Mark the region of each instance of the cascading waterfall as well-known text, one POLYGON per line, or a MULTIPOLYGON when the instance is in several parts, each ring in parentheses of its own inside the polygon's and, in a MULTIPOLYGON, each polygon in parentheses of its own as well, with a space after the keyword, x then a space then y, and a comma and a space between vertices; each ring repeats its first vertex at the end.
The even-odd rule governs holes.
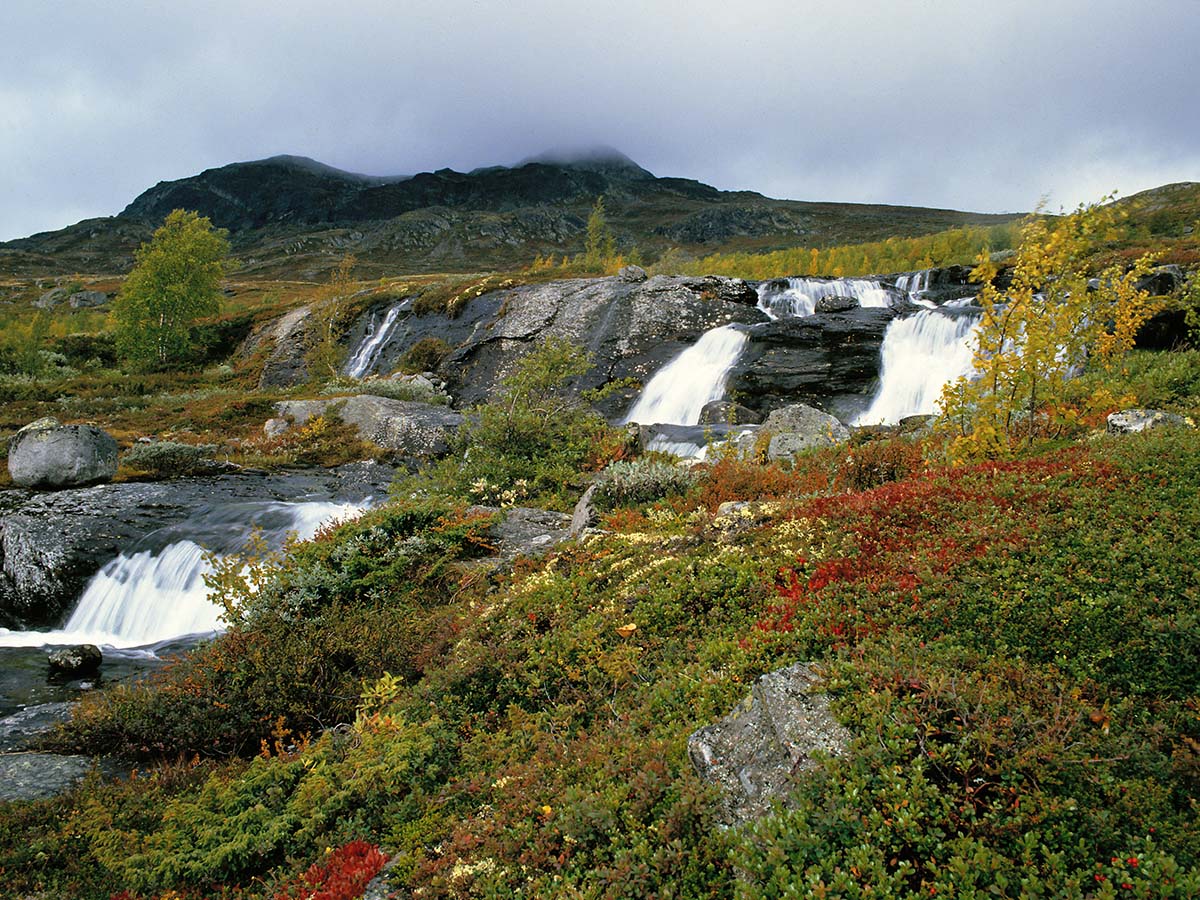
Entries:
POLYGON ((759 301, 757 306, 772 319, 809 316, 814 314, 817 301, 828 296, 850 297, 856 299, 862 307, 889 307, 895 296, 894 291, 876 280, 867 278, 849 279, 829 279, 802 277, 790 277, 783 280, 787 286, 780 286, 780 278, 760 284, 758 288, 759 301))
POLYGON ((106 564, 90 581, 63 629, 47 632, 12 632, 0 628, 0 645, 9 647, 88 643, 119 649, 148 646, 175 638, 219 631, 221 609, 209 601, 204 577, 211 569, 205 549, 184 534, 193 536, 228 553, 240 547, 256 528, 270 546, 281 546, 287 534, 294 534, 300 539, 310 539, 324 523, 358 516, 366 507, 325 501, 297 503, 269 502, 230 504, 182 524, 161 530, 143 541, 151 549, 134 548, 106 564))
POLYGON ((723 396, 727 378, 748 340, 748 334, 734 326, 726 325, 708 331, 692 346, 686 349, 656 373, 645 386, 639 398, 623 420, 627 423, 697 425, 704 405, 723 396))
POLYGON ((361 378, 371 371, 381 351, 391 337, 400 314, 411 301, 407 299, 388 308, 381 323, 372 318, 366 333, 344 368, 344 374, 356 378, 361 378))
POLYGON ((881 351, 880 386, 868 409, 855 419, 855 424, 895 424, 908 415, 933 414, 944 385, 971 372, 973 367, 973 330, 980 316, 967 312, 952 314, 937 310, 921 310, 913 315, 893 320, 885 331, 881 351))
POLYGON ((913 296, 928 290, 932 274, 932 268, 903 274, 897 277, 896 282, 897 289, 913 296))

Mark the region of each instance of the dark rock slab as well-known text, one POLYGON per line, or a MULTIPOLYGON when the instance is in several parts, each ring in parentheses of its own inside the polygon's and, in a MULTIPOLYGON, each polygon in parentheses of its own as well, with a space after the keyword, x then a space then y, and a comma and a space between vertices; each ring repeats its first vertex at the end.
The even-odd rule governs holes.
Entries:
POLYGON ((744 405, 758 411, 767 411, 789 403, 802 402, 847 419, 866 406, 876 384, 880 368, 880 350, 887 325, 896 315, 891 309, 868 308, 775 321, 748 328, 749 342, 729 378, 728 391, 744 405))
POLYGON ((50 702, 28 707, 0 719, 0 753, 24 749, 30 746, 33 741, 52 730, 55 726, 69 718, 74 704, 69 702, 50 702))

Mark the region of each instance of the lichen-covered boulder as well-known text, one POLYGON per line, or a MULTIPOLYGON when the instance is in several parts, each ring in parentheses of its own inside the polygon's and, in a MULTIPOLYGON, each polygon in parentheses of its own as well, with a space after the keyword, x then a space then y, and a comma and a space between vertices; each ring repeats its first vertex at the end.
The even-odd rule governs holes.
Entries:
POLYGON ((835 417, 805 404, 791 404, 771 412, 756 433, 749 433, 739 437, 737 446, 742 453, 747 455, 753 452, 763 439, 764 434, 768 434, 767 455, 768 460, 778 460, 792 457, 802 451, 812 448, 840 444, 850 439, 850 430, 835 417))
POLYGON ((827 695, 821 690, 819 678, 808 664, 798 664, 761 676, 755 683, 748 698, 726 717, 693 733, 688 740, 688 754, 700 778, 720 789, 720 813, 723 823, 734 827, 769 812, 773 800, 785 801, 797 774, 817 766, 817 754, 840 755, 848 748, 852 736, 831 714, 827 695))
POLYGON ((14 483, 20 487, 58 489, 111 481, 117 471, 118 449, 115 440, 100 428, 89 425, 63 425, 54 418, 43 418, 24 426, 9 441, 8 469, 14 483))
POLYGON ((98 671, 103 661, 102 651, 94 645, 88 644, 78 645, 58 648, 50 652, 47 657, 49 666, 52 671, 63 674, 78 675, 88 674, 98 671))
POLYGON ((1112 434, 1123 434, 1136 433, 1155 428, 1170 427, 1186 427, 1192 424, 1185 417, 1165 411, 1145 408, 1132 408, 1112 413, 1107 418, 1107 431, 1112 434))

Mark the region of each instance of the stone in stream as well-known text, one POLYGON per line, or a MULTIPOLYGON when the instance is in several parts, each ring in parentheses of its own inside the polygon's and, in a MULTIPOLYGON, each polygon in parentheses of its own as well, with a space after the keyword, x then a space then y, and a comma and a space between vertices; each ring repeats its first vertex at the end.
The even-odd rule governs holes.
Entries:
POLYGON ((84 644, 75 646, 59 648, 52 651, 48 654, 48 663, 52 672, 70 675, 86 675, 98 671, 103 661, 103 655, 99 648, 90 644, 84 644))

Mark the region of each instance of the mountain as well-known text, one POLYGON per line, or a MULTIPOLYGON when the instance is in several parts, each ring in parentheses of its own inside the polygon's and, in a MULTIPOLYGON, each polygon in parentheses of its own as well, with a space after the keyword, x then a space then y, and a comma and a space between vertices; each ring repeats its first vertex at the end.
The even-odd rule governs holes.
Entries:
POLYGON ((587 217, 597 197, 604 195, 608 220, 622 250, 636 246, 650 259, 673 247, 696 254, 725 250, 769 250, 800 245, 817 246, 929 233, 966 224, 983 225, 1006 221, 1014 217, 913 207, 776 200, 751 191, 722 191, 692 179, 656 176, 617 150, 602 147, 554 150, 509 166, 493 166, 462 173, 447 168, 408 176, 377 177, 346 172, 303 157, 284 156, 227 165, 176 181, 162 182, 137 196, 118 216, 88 220, 61 230, 0 244, 0 273, 124 272, 131 265, 133 251, 174 208, 194 209, 229 230, 245 276, 316 278, 348 252, 356 253, 363 272, 471 271, 526 264, 538 254, 581 252, 587 217))

